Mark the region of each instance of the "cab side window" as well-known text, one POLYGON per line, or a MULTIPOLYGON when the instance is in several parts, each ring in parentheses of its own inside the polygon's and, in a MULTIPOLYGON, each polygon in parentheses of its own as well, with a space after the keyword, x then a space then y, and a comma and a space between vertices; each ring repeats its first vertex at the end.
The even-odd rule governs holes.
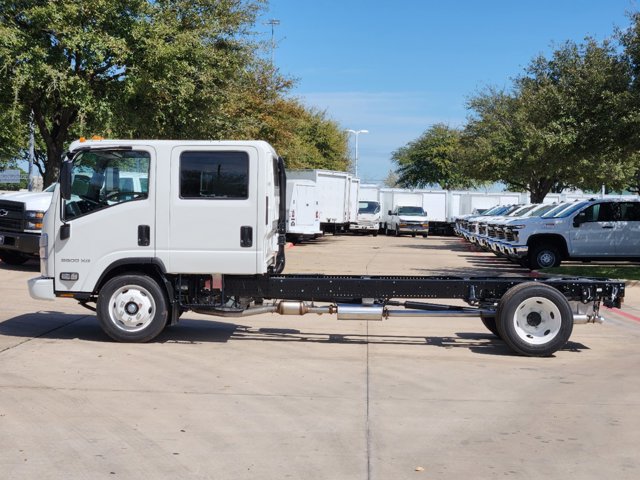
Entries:
POLYGON ((247 152, 219 151, 188 151, 182 153, 180 157, 180 197, 184 199, 248 199, 249 184, 249 158, 247 152))
POLYGON ((621 208, 621 213, 620 220, 625 221, 640 221, 640 202, 624 202, 620 204, 621 208))
POLYGON ((617 204, 613 202, 609 202, 605 203, 601 203, 595 204, 585 209, 584 214, 585 212, 584 221, 587 222, 601 222, 616 221, 618 216, 617 213, 617 204))

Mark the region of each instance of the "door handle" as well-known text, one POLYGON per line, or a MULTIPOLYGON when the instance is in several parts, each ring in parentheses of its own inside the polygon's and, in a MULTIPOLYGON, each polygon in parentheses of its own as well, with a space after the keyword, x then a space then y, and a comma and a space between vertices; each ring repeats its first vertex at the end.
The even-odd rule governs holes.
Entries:
POLYGON ((613 226, 603 226, 602 229, 612 229, 615 227, 613 226))
POLYGON ((141 246, 149 246, 150 244, 150 226, 146 225, 139 225, 138 228, 138 245, 141 246))
POLYGON ((252 227, 250 226, 243 226, 241 227, 240 238, 240 246, 244 248, 247 248, 252 247, 253 240, 252 237, 252 227))

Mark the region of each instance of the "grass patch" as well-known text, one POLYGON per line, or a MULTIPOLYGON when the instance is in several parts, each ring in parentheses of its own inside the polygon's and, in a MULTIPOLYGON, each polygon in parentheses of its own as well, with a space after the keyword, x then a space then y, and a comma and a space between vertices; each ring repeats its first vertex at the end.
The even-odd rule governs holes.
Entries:
POLYGON ((630 265, 572 265, 540 270, 542 274, 546 273, 565 276, 590 277, 597 277, 615 279, 636 280, 640 280, 640 266, 630 265))

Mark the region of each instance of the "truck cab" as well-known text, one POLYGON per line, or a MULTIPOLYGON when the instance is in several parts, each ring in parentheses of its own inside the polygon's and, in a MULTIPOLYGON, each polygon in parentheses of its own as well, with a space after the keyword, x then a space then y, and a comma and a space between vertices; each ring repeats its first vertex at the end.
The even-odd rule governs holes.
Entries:
POLYGON ((267 143, 256 141, 242 142, 93 140, 73 143, 62 169, 66 171, 66 186, 56 187, 51 208, 45 217, 42 239, 40 243, 41 269, 46 279, 39 282, 40 292, 49 297, 66 293, 73 295, 91 295, 112 275, 125 269, 156 269, 163 275, 182 273, 259 274, 275 268, 279 248, 277 234, 280 202, 277 154, 267 143))
POLYGON ((381 208, 379 201, 369 200, 362 200, 358 202, 358 207, 357 222, 350 225, 350 230, 357 233, 370 233, 377 237, 380 228, 381 208))

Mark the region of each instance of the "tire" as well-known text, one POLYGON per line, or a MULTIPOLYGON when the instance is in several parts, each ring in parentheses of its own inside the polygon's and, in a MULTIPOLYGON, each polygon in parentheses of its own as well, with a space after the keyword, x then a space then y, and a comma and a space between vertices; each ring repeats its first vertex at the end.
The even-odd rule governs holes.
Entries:
POLYGON ((387 224, 385 224, 384 228, 384 232, 386 236, 389 236, 391 232, 390 229, 389 229, 387 224))
POLYGON ((537 282, 526 282, 511 288, 501 299, 496 314, 496 326, 500 337, 517 353, 527 356, 549 356, 565 346, 572 332, 573 326, 573 314, 570 306, 564 295, 554 288, 537 282))
POLYGON ((140 274, 127 274, 115 277, 106 282, 99 294, 97 304, 97 315, 102 328, 111 338, 119 342, 142 343, 150 341, 163 331, 168 321, 168 304, 165 293, 154 279, 148 276, 140 274))
POLYGON ((416 237, 416 233, 414 232, 412 232, 411 236, 414 237, 416 237))
POLYGON ((497 337, 501 339, 500 334, 497 328, 496 321, 496 317, 494 316, 482 316, 481 319, 482 322, 487 329, 497 337))
POLYGON ((400 235, 399 227, 397 224, 396 227, 394 231, 394 235, 397 237, 401 236, 400 235))
POLYGON ((529 267, 533 270, 555 267, 559 266, 561 262, 561 256, 559 250, 552 245, 545 244, 534 247, 529 256, 529 267))
POLYGON ((422 234, 423 239, 424 238, 428 238, 428 234, 422 234))
POLYGON ((10 251, 0 251, 0 260, 9 265, 16 266, 21 265, 28 261, 29 257, 18 252, 10 251))

